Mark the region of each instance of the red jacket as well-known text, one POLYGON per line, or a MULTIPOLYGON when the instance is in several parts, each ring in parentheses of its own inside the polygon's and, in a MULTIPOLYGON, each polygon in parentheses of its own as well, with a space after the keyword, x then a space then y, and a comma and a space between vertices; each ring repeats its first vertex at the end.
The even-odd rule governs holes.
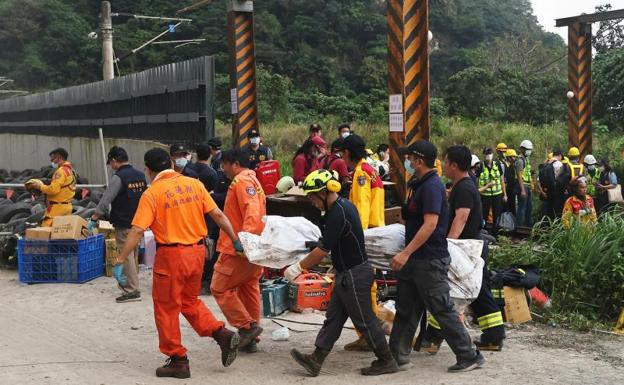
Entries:
POLYGON ((304 154, 298 154, 294 159, 292 163, 293 171, 293 178, 295 183, 297 184, 304 181, 306 176, 312 172, 319 169, 318 159, 309 157, 304 154))

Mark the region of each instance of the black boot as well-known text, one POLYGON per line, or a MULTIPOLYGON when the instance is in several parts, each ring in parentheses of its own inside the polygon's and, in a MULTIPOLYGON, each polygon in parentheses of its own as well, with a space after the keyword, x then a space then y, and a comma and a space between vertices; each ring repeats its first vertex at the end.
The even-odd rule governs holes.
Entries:
POLYGON ((221 354, 222 363, 224 367, 229 367, 233 363, 237 356, 239 340, 239 335, 223 327, 214 333, 213 332, 213 337, 221 348, 222 356, 221 354))
POLYGON ((239 329, 239 334, 238 332, 240 338, 239 347, 241 349, 246 347, 259 336, 263 332, 263 328, 259 327, 255 322, 250 324, 250 327, 246 329, 239 329))
POLYGON ((156 377, 171 377, 181 379, 185 379, 190 378, 190 372, 189 361, 187 356, 182 357, 174 356, 170 356, 165 365, 156 369, 156 377))
POLYGON ((318 376, 321 370, 322 365, 325 359, 328 355, 330 351, 318 348, 311 354, 303 354, 295 349, 291 350, 291 355, 295 361, 308 371, 309 374, 314 377, 318 376))
POLYGON ((387 347, 383 350, 374 351, 377 357, 377 360, 373 361, 370 367, 361 369, 361 374, 367 376, 374 376, 386 374, 395 373, 399 371, 399 368, 396 361, 387 347))

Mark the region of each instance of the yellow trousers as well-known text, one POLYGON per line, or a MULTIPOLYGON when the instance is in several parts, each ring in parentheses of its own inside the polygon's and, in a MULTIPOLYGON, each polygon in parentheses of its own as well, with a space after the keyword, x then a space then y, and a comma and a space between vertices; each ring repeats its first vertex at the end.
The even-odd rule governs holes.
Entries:
POLYGON ((66 204, 49 204, 46 210, 45 215, 42 222, 42 227, 52 227, 53 218, 60 216, 71 215, 73 208, 71 202, 66 204))
MULTIPOLYGON (((377 294, 377 288, 378 290, 377 284, 375 279, 371 287, 371 304, 373 313, 377 316, 378 315, 377 294)), ((363 338, 360 332, 356 329, 356 332, 359 338, 363 338)))

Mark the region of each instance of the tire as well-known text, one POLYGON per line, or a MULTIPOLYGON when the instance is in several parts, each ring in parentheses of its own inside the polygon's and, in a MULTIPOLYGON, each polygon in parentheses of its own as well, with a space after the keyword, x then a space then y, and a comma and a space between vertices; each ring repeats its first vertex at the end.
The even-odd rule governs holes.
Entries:
POLYGON ((22 213, 26 213, 28 218, 31 214, 30 209, 30 205, 22 203, 17 203, 17 204, 0 207, 0 223, 7 223, 16 215, 22 213))
POLYGON ((35 223, 40 224, 42 221, 45 214, 45 211, 44 211, 33 214, 26 218, 26 223, 35 223))
POLYGON ((92 217, 95 212, 95 208, 89 208, 91 209, 87 209, 83 210, 80 214, 77 214, 82 218, 86 220, 87 220, 91 217, 92 217))

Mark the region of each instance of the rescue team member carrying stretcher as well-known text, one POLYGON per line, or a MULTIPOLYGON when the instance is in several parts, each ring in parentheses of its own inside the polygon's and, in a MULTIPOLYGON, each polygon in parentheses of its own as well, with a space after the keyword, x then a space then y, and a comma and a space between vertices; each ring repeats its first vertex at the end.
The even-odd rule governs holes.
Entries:
POLYGON ((154 148, 144 155, 147 175, 153 184, 142 195, 132 223, 132 228, 119 257, 122 264, 138 245, 145 229, 149 228, 153 231, 157 244, 157 250, 154 268, 152 295, 154 304, 154 315, 159 337, 160 351, 170 357, 166 364, 155 371, 158 377, 190 378, 189 360, 186 355, 187 349, 182 345, 179 318, 181 312, 198 334, 203 337, 213 337, 221 348, 222 365, 228 367, 236 359, 239 335, 225 328, 223 321, 218 321, 198 297, 201 287, 201 280, 205 258, 204 240, 207 233, 204 214, 208 214, 227 235, 238 249, 243 250, 229 221, 216 205, 200 181, 183 176, 173 170, 172 160, 165 150, 154 148))
MULTIPOLYGON (((261 266, 250 263, 244 254, 242 246, 234 244, 222 228, 217 245, 217 251, 221 254, 215 266, 211 284, 211 291, 228 322, 239 330, 240 339, 239 348, 248 353, 254 353, 258 350, 256 340, 264 329, 258 326, 261 314, 259 281, 263 270, 261 266)), ((222 158, 222 166, 227 178, 232 180, 225 200, 224 213, 231 222, 235 233, 246 232, 260 235, 265 227, 262 219, 266 214, 266 198, 259 181, 256 179, 255 172, 249 169, 249 155, 244 150, 233 149, 224 152, 222 158)))
POLYGON ((317 337, 315 344, 316 348, 312 354, 303 354, 294 348, 291 352, 292 357, 313 376, 317 376, 320 372, 323 363, 341 334, 344 324, 349 317, 375 353, 377 360, 372 363, 370 367, 362 369, 362 375, 379 375, 397 372, 398 368, 389 348, 379 321, 372 311, 371 302, 371 288, 374 278, 373 268, 369 263, 365 249, 363 229, 355 205, 337 195, 342 185, 326 170, 316 170, 306 177, 302 188, 314 206, 325 213, 321 244, 300 262, 289 267, 284 274, 290 281, 294 281, 303 271, 317 265, 331 252, 332 264, 337 271, 335 284, 324 324, 317 337))
POLYGON ((77 176, 71 164, 68 160, 68 152, 62 148, 57 148, 49 153, 52 168, 56 170, 49 185, 45 185, 41 180, 36 179, 32 179, 26 182, 25 186, 28 191, 37 190, 46 195, 48 205, 42 223, 43 228, 52 226, 53 218, 60 216, 70 215, 73 209, 72 205, 72 201, 75 195, 77 180, 77 176))

